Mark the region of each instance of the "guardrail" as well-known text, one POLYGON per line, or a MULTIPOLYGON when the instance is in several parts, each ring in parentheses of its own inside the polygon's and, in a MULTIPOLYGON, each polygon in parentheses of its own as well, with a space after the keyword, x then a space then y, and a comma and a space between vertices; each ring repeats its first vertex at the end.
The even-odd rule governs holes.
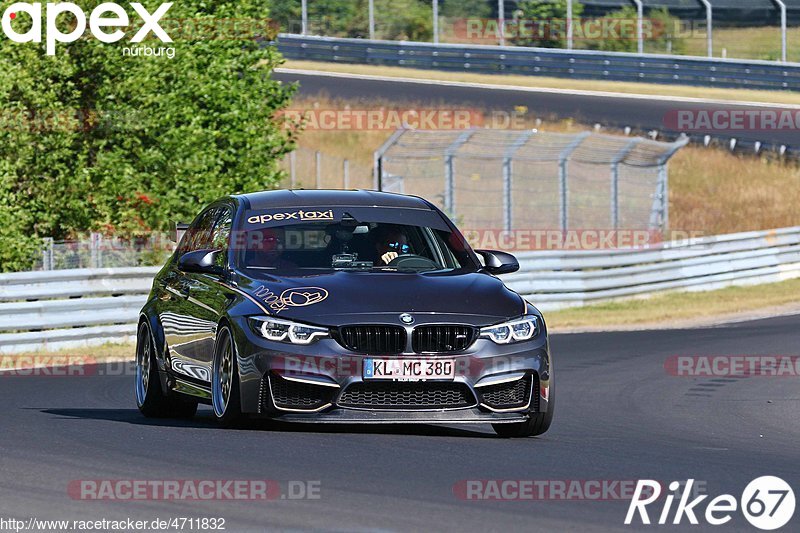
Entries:
POLYGON ((78 269, 0 274, 0 353, 30 352, 42 349, 56 349, 108 342, 126 342, 135 339, 138 314, 149 293, 154 276, 161 267, 138 267, 111 269, 78 269))
MULTIPOLYGON (((652 249, 591 251, 542 251, 517 253, 521 268, 519 272, 503 276, 505 282, 540 308, 546 310, 673 290, 700 291, 730 286, 771 282, 800 277, 800 226, 769 231, 750 232, 702 238, 683 243, 671 242, 652 249)), ((133 341, 139 309, 145 302, 158 267, 112 269, 83 269, 5 274, 0 275, 0 353, 29 352, 44 349, 55 349, 107 342, 133 341)))
POLYGON ((279 34, 277 47, 284 57, 291 59, 410 67, 415 68, 497 74, 511 74, 586 79, 693 85, 707 87, 794 90, 800 85, 800 64, 754 60, 712 59, 676 55, 642 54, 558 49, 455 44, 436 44, 415 42, 305 36, 294 34, 279 34))
POLYGON ((744 285, 779 281, 800 276, 800 226, 775 230, 733 234, 701 238, 682 243, 666 243, 657 249, 621 251, 579 251, 559 252, 555 251, 527 252, 517 254, 521 267, 519 272, 503 277, 507 284, 544 310, 578 305, 584 305, 617 298, 649 294, 670 290, 698 291, 715 289, 733 285, 744 285))

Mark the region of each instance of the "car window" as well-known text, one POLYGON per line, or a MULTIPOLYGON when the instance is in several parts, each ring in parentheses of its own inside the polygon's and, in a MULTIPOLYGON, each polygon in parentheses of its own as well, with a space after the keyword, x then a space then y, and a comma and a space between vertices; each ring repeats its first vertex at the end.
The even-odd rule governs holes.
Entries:
POLYGON ((180 255, 193 251, 209 248, 213 224, 218 214, 218 208, 214 207, 206 210, 196 217, 184 235, 178 250, 180 255))
POLYGON ((233 214, 232 209, 228 206, 222 206, 217 209, 214 224, 210 232, 209 243, 208 249, 220 250, 224 253, 217 254, 217 265, 224 267, 227 263, 227 255, 229 247, 229 240, 231 233, 233 214))
POLYGON ((465 249, 452 247, 449 239, 450 233, 438 229, 410 224, 381 223, 367 220, 358 222, 309 222, 278 226, 246 229, 243 233, 243 248, 238 255, 238 264, 245 268, 278 269, 373 269, 381 271, 458 269, 470 263, 465 249))

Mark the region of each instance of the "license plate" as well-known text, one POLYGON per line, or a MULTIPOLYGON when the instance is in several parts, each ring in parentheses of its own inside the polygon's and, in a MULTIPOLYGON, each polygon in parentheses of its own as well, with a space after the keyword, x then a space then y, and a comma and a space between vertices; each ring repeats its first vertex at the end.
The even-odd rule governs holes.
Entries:
POLYGON ((368 358, 364 360, 363 378, 368 379, 403 380, 408 381, 435 379, 445 379, 452 380, 455 376, 455 361, 451 359, 442 360, 418 359, 378 359, 368 358))

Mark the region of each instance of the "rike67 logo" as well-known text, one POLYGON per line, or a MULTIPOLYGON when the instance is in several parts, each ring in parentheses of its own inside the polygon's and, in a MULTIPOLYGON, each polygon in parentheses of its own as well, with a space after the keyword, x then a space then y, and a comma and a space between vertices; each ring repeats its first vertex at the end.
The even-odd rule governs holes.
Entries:
MULTIPOLYGON (((94 8, 88 16, 80 6, 70 2, 45 3, 28 3, 18 2, 9 6, 2 15, 2 29, 7 38, 17 43, 41 43, 44 39, 47 55, 55 55, 57 43, 68 43, 76 41, 85 34, 87 27, 92 36, 104 43, 115 43, 124 38, 127 33, 119 28, 126 28, 132 23, 128 13, 121 5, 111 2, 103 3, 94 8), (21 33, 14 21, 21 22, 20 15, 25 15, 30 21, 23 27, 27 30, 21 33), (63 28, 65 19, 71 15, 71 21, 68 28, 63 28)), ((129 4, 137 17, 141 19, 138 31, 130 38, 130 42, 139 43, 151 33, 165 44, 173 41, 159 24, 160 20, 172 6, 172 2, 161 4, 152 14, 140 3, 129 4)))
MULTIPOLYGON (((699 525, 698 516, 707 523, 716 526, 726 524, 733 520, 739 510, 751 525, 758 529, 768 531, 779 529, 787 524, 793 517, 796 503, 794 491, 788 483, 782 479, 774 476, 763 476, 753 480, 747 485, 739 498, 729 494, 718 495, 709 501, 707 495, 698 495, 692 499, 694 479, 690 479, 684 483, 674 481, 668 485, 669 491, 663 501, 662 511, 651 518, 658 525, 668 524, 679 525, 686 519, 690 525, 699 525)), ((648 508, 652 504, 660 505, 662 493, 662 484, 654 480, 638 480, 624 523, 628 525, 635 524, 638 518, 644 526, 652 523, 648 508)))

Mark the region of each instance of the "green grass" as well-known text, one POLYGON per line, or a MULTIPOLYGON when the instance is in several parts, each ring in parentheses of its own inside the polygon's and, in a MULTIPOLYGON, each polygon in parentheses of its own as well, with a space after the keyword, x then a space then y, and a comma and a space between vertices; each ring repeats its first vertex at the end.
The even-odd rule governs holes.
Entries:
MULTIPOLYGON (((715 28, 713 32, 714 57, 722 57, 722 51, 726 49, 726 57, 740 59, 779 60, 781 56, 781 34, 779 25, 769 27, 739 28, 715 28)), ((787 31, 787 61, 800 62, 800 27, 789 27, 787 31)), ((686 55, 692 55, 707 56, 707 43, 705 38, 686 38, 686 55)))

